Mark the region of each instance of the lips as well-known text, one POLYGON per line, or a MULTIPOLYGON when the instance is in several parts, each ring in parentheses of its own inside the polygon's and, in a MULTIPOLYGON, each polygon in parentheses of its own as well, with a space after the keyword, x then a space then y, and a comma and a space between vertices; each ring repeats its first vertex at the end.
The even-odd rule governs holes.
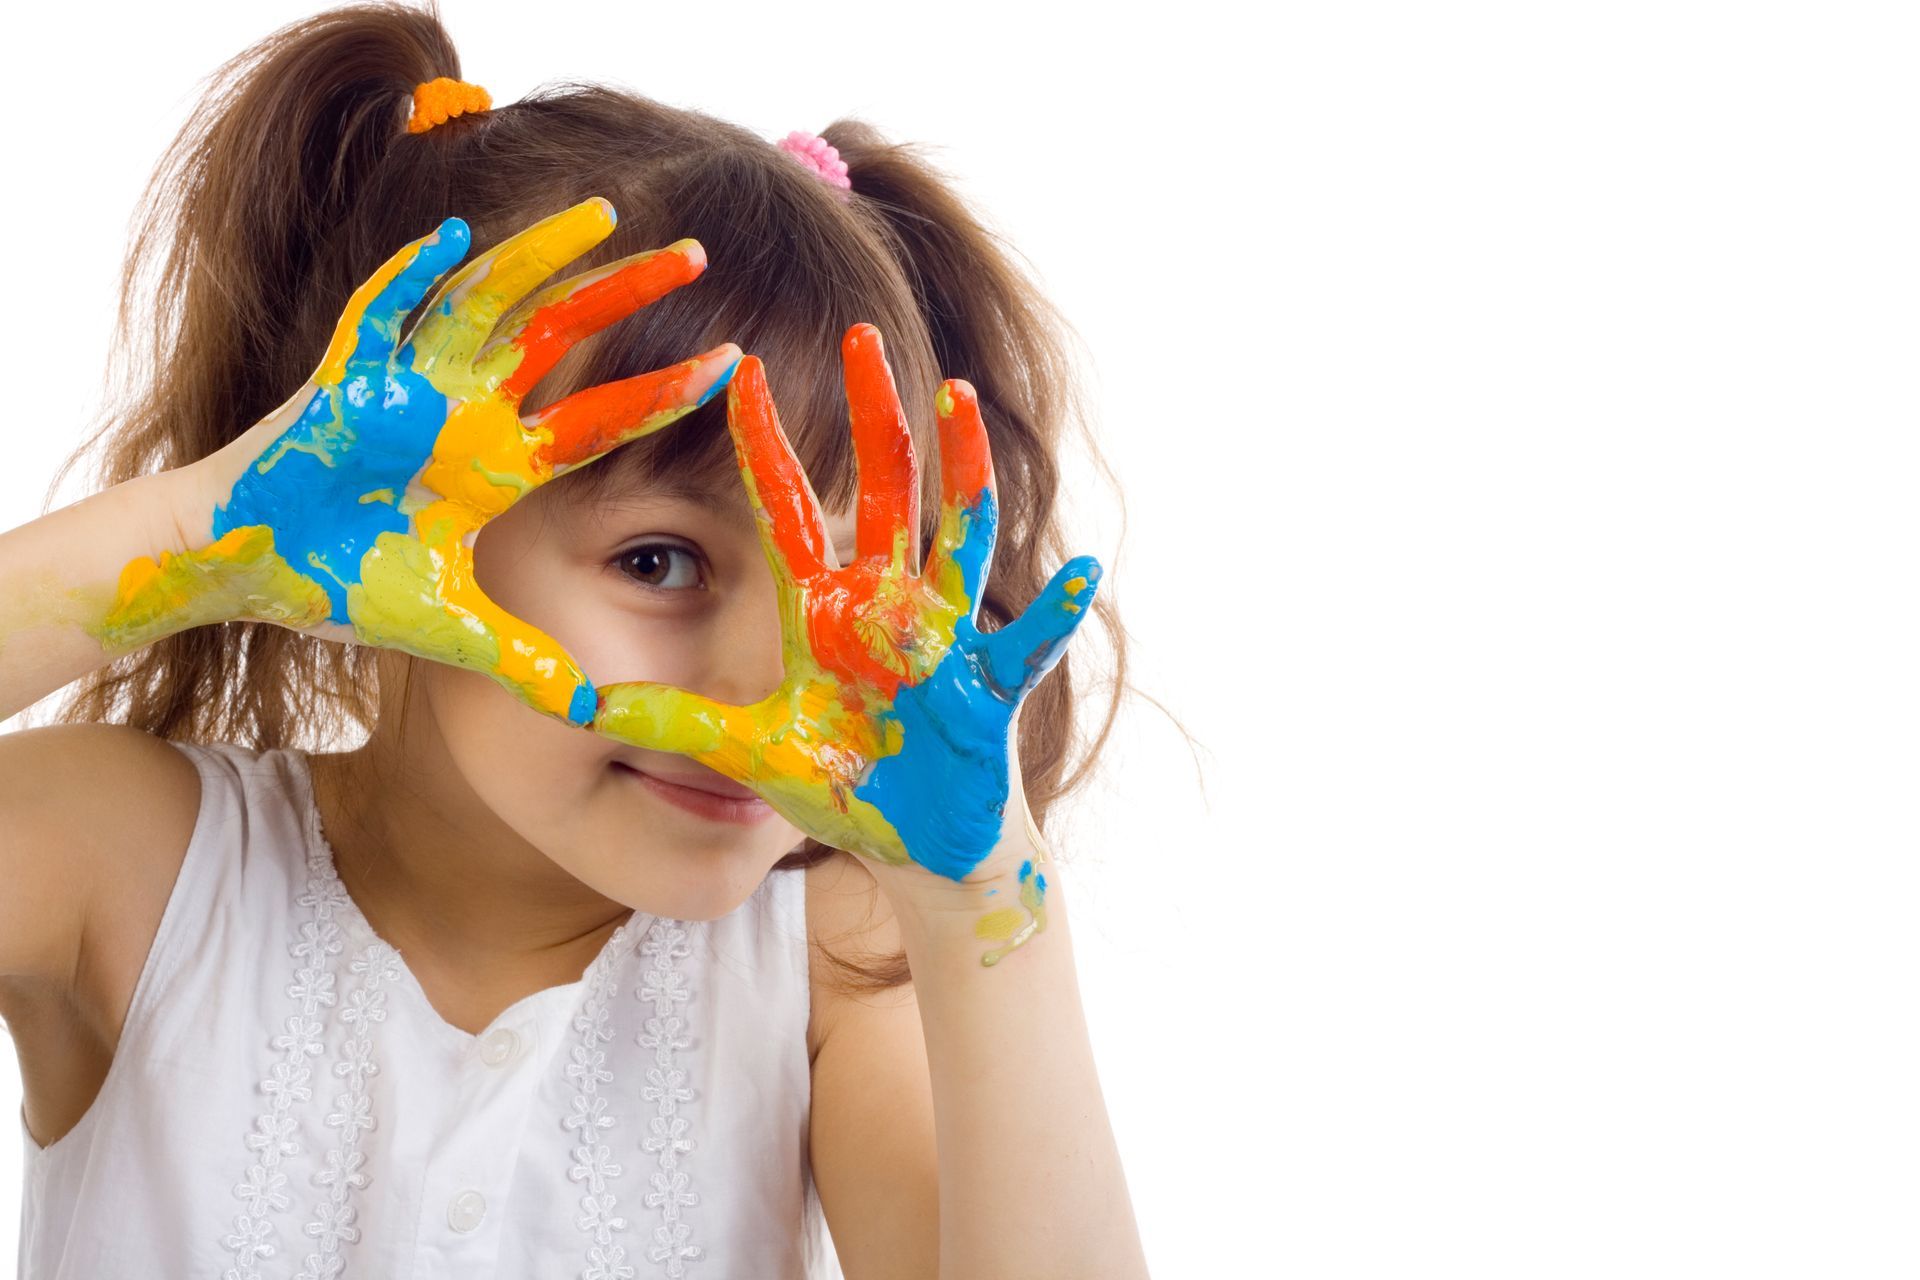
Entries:
POLYGON ((727 799, 740 800, 757 799, 757 793, 703 766, 697 773, 670 771, 655 767, 643 768, 629 760, 617 759, 613 763, 673 784, 727 799))

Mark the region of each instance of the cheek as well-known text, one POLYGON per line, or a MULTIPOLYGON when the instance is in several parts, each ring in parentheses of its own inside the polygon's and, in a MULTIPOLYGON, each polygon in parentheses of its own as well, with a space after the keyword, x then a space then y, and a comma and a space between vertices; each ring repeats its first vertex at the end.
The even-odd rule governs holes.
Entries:
POLYGON ((803 834, 778 816, 747 831, 692 819, 607 774, 607 759, 619 746, 532 712, 483 676, 436 664, 424 674, 426 701, 453 763, 492 816, 545 856, 561 872, 608 899, 653 914, 688 920, 710 920, 738 908, 782 856, 801 845, 803 834))
POLYGON ((542 536, 542 518, 515 507, 482 530, 473 547, 475 584, 500 608, 554 638, 590 677, 603 680, 609 661, 619 653, 623 619, 608 597, 609 584, 599 576, 611 568, 581 563, 570 556, 557 538, 542 536))
POLYGON ((474 791, 517 826, 516 816, 530 816, 541 804, 553 808, 576 802, 580 781, 609 753, 608 741, 532 710, 487 676, 434 663, 426 692, 433 719, 445 748, 474 791))
POLYGON ((475 582, 488 597, 508 612, 537 625, 539 615, 552 613, 552 605, 564 595, 562 559, 552 540, 538 536, 541 518, 515 507, 483 528, 476 537, 473 550, 475 582))

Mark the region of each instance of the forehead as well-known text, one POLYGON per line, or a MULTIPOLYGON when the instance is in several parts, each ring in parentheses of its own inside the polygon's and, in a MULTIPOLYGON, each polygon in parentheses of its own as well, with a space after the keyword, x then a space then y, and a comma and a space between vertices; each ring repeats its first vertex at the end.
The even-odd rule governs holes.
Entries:
MULTIPOLYGON (((638 480, 595 495, 584 505, 601 516, 639 515, 657 512, 662 505, 683 504, 699 508, 725 521, 751 527, 751 508, 744 486, 738 483, 726 488, 716 488, 705 485, 654 480, 638 480)), ((823 508, 823 515, 830 533, 836 540, 854 533, 857 510, 849 506, 841 509, 823 508)))

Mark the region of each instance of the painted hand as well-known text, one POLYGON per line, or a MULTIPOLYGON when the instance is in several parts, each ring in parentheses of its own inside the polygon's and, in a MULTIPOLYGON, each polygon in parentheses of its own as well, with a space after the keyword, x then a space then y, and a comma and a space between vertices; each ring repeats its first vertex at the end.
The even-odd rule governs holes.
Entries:
MULTIPOLYGON (((987 634, 975 627, 995 537, 996 504, 988 440, 974 391, 964 380, 945 381, 936 396, 943 494, 934 546, 920 566, 917 465, 909 431, 875 327, 861 323, 847 331, 842 352, 860 480, 855 561, 836 567, 821 510, 780 426, 759 359, 745 356, 728 388, 728 419, 762 544, 775 576, 783 634, 784 683, 750 707, 722 704, 669 685, 635 681, 602 686, 596 730, 618 740, 686 755, 751 788, 809 836, 893 868, 923 867, 932 893, 965 879, 1014 883, 1013 863, 1026 862, 1018 891, 1033 915, 1045 881, 1032 875, 1024 796, 1010 796, 1011 729, 1018 705, 1060 657, 1092 600, 1101 569, 1093 558, 1080 555, 1063 566, 1019 619, 987 634)), ((998 911, 983 936, 1011 936, 1017 924, 998 911)))
POLYGON ((123 569, 116 604, 96 634, 108 648, 140 644, 186 626, 235 618, 260 619, 340 640, 393 648, 488 675, 542 713, 588 725, 596 707, 594 686, 557 641, 494 605, 474 582, 472 543, 480 527, 539 485, 677 419, 718 392, 741 354, 732 343, 666 369, 582 390, 525 419, 517 406, 573 344, 698 277, 706 263, 700 244, 687 239, 533 291, 560 267, 604 240, 616 223, 612 205, 595 197, 529 227, 448 277, 408 334, 400 328, 439 278, 467 254, 470 231, 457 217, 399 251, 353 294, 315 375, 283 407, 201 465, 212 540, 181 555, 136 560, 123 569))

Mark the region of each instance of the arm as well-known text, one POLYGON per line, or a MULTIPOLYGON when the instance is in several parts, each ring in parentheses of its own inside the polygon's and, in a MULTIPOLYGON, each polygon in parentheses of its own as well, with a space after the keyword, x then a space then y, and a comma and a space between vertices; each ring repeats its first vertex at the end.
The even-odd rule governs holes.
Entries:
POLYGON ((935 1261, 944 1280, 1048 1276, 1128 1280, 1146 1273, 1120 1164, 1098 1086, 1062 909, 1049 910, 1044 851, 1021 789, 1014 718, 1021 700, 1055 664, 1092 601, 1101 570, 1089 555, 1068 560, 1017 618, 986 633, 975 625, 998 520, 988 439, 973 387, 950 378, 936 395, 943 499, 932 548, 921 565, 914 444, 873 326, 851 327, 841 344, 860 482, 857 556, 838 567, 818 502, 781 428, 757 357, 747 356, 728 388, 728 424, 775 583, 786 675, 780 688, 752 706, 731 706, 661 682, 621 682, 600 688, 596 730, 645 747, 677 751, 749 785, 794 825, 825 845, 860 855, 897 916, 899 935, 914 973, 917 1003, 839 1010, 815 1061, 817 1181, 838 1242, 867 1277, 928 1274, 924 1185, 935 1148, 935 1261), (924 1068, 910 1048, 909 1014, 923 1020, 924 1068), (927 1133, 924 1081, 930 1081, 935 1135, 927 1133))
MULTIPOLYGON (((926 1280, 937 1275, 940 1240, 940 1175, 935 1146, 935 1116, 925 1041, 913 983, 878 992, 847 992, 830 960, 816 953, 810 967, 815 1048, 812 1064, 810 1164, 838 1259, 848 1280, 926 1280)), ((808 930, 817 947, 848 959, 871 962, 903 950, 894 910, 862 863, 851 855, 839 854, 806 870, 808 930)))
POLYGON ((974 1277, 1125 1280, 1148 1275, 1122 1167, 1102 1097, 1074 968, 1065 903, 1057 884, 1047 886, 1047 927, 990 971, 980 966, 976 920, 982 887, 970 883, 949 902, 874 891, 872 872, 848 857, 809 871, 809 914, 817 931, 844 954, 848 935, 860 938, 855 952, 884 953, 904 946, 915 977, 911 986, 875 995, 816 994, 823 1024, 815 1069, 810 1153, 822 1204, 847 1280, 970 1280, 974 1277), (845 892, 842 881, 866 885, 866 892, 845 892))
POLYGON ((725 384, 740 350, 730 343, 672 367, 577 391, 527 419, 518 414, 523 399, 577 342, 699 276, 705 252, 690 238, 540 288, 557 267, 598 244, 614 229, 613 207, 597 196, 536 223, 458 269, 470 233, 457 217, 395 252, 350 298, 317 370, 280 408, 192 467, 128 483, 0 538, 0 716, 7 716, 116 656, 188 627, 235 619, 267 621, 336 641, 393 648, 488 675, 536 710, 580 724, 591 717, 592 684, 555 639, 498 608, 472 580, 472 542, 480 528, 534 488, 682 417, 725 384), (409 331, 401 327, 437 283, 439 288, 409 331))
POLYGON ((0 721, 9 717, 139 645, 110 648, 96 633, 113 605, 122 571, 129 563, 187 551, 180 513, 197 493, 191 467, 135 478, 0 534, 0 721))

